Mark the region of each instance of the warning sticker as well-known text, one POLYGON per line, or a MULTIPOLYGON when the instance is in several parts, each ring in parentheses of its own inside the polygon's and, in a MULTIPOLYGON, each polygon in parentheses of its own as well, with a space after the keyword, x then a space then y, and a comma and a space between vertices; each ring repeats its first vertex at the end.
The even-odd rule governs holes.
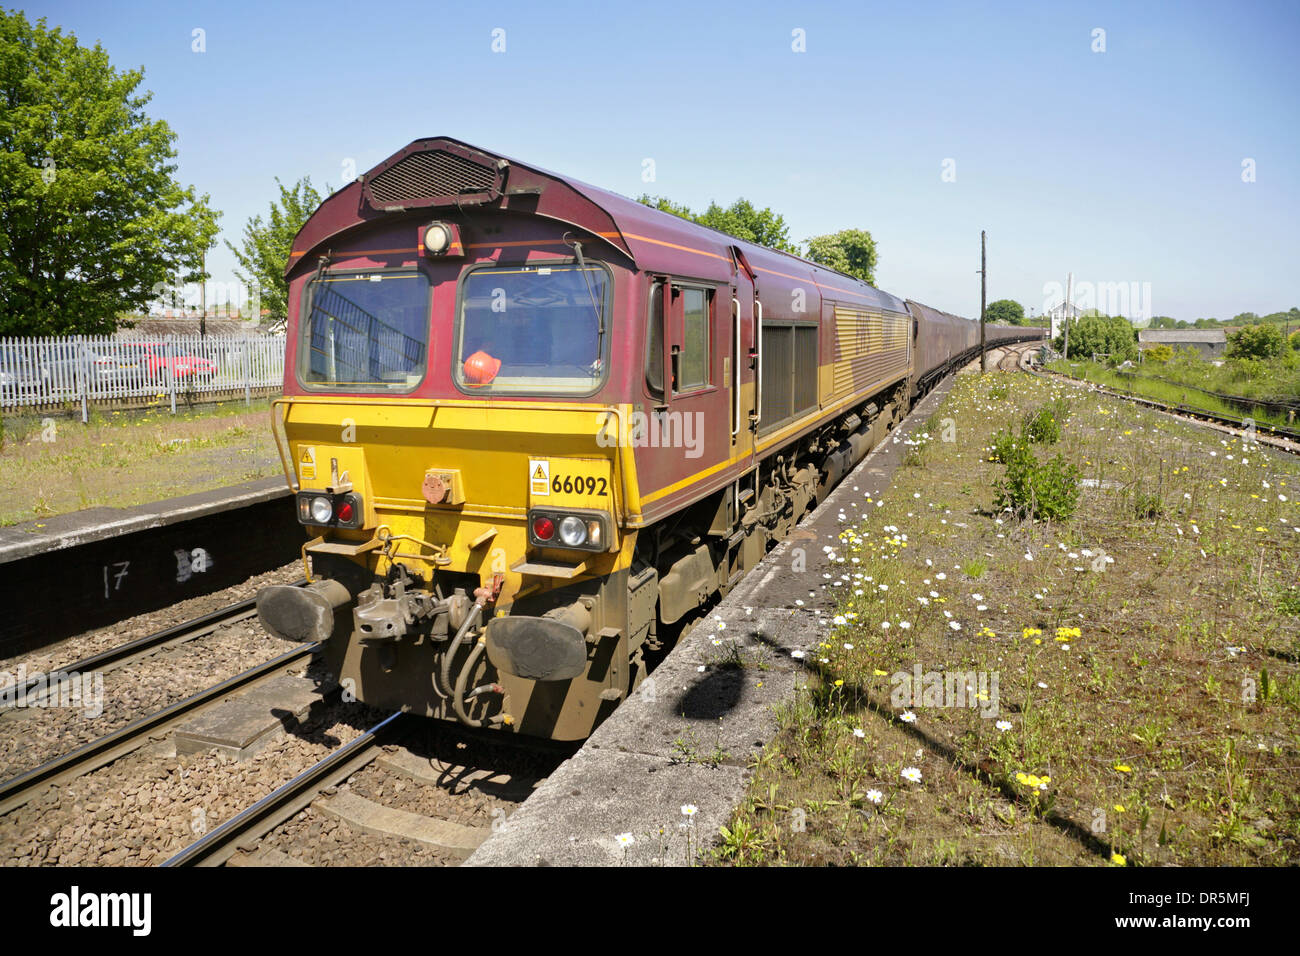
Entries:
POLYGON ((298 466, 300 480, 314 480, 316 476, 315 451, 314 446, 301 446, 299 455, 298 466))
POLYGON ((530 459, 528 464, 530 491, 531 496, 546 496, 550 494, 550 465, 549 460, 530 459))

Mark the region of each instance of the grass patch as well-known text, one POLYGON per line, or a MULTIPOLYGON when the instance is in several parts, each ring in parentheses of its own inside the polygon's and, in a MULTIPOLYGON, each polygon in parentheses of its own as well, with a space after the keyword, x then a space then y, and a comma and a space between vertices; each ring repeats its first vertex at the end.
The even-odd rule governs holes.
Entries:
POLYGON ((955 421, 957 441, 933 443, 919 466, 899 469, 883 504, 834 543, 845 581, 835 625, 807 655, 808 683, 781 712, 779 733, 757 760, 747 797, 728 823, 718 862, 737 864, 1295 865, 1300 859, 1300 513, 1293 498, 1300 485, 1300 461, 1103 396, 1080 397, 1067 383, 1016 375, 1007 396, 991 398, 990 376, 960 375, 940 414, 955 421), (1001 469, 988 457, 996 432, 1012 434, 1035 408, 1075 395, 1055 451, 1079 472, 1077 510, 1068 522, 1026 520, 994 506, 993 484, 1001 469))
POLYGON ((0 506, 0 525, 9 525, 98 506, 125 507, 282 473, 268 418, 269 403, 264 400, 247 407, 241 401, 171 414, 165 406, 137 412, 92 410, 88 425, 75 418, 24 415, 4 419, 4 444, 0 452, 0 486, 11 491, 0 506))

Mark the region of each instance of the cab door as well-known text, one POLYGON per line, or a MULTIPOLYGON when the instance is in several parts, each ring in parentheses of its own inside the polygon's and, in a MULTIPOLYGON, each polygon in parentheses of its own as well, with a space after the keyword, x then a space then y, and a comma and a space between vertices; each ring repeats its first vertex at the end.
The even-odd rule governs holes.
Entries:
POLYGON ((644 503, 659 507, 698 490, 704 474, 733 458, 732 417, 734 413, 730 383, 734 364, 732 298, 729 286, 669 276, 655 276, 650 289, 646 380, 647 402, 644 433, 636 436, 638 478, 644 503))

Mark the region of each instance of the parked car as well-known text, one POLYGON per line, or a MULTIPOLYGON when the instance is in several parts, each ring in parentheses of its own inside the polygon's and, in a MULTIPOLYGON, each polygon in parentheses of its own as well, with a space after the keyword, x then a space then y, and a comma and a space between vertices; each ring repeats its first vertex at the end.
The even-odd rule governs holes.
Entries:
POLYGON ((112 382, 116 378, 119 367, 119 361, 72 342, 42 346, 40 358, 43 391, 50 394, 57 393, 74 394, 78 391, 79 375, 83 372, 90 375, 92 388, 96 384, 112 382))
POLYGON ((134 367, 132 363, 138 363, 143 369, 147 381, 165 384, 172 376, 179 384, 210 379, 216 375, 218 368, 213 360, 190 354, 178 354, 168 357, 166 344, 152 342, 132 343, 125 345, 123 367, 134 367))
POLYGON ((39 396, 44 392, 49 375, 39 362, 22 353, 2 349, 0 353, 0 387, 7 401, 18 397, 39 396))

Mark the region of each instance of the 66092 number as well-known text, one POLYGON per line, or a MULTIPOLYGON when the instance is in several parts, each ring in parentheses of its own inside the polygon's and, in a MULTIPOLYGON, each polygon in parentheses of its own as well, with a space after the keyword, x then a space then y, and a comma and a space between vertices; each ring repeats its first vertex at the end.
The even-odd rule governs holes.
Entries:
POLYGON ((585 476, 562 476, 557 474, 553 479, 551 485, 552 491, 556 493, 580 494, 585 493, 590 495, 607 496, 607 480, 603 477, 585 476))

